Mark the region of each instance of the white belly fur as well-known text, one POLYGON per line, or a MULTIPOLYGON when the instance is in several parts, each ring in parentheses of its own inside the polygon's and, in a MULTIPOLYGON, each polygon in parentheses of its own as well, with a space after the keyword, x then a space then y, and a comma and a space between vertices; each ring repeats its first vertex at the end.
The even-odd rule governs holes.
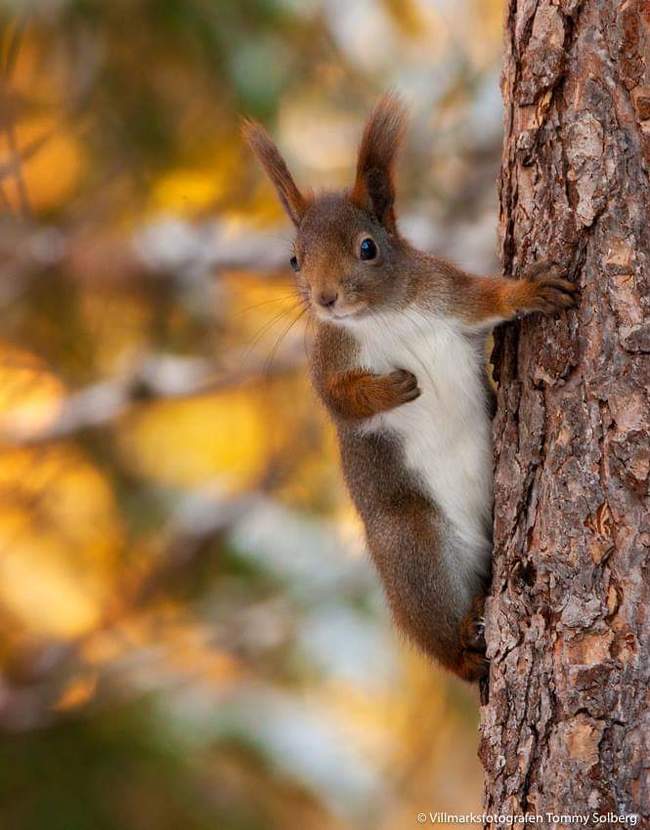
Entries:
POLYGON ((357 322, 349 328, 359 345, 358 365, 376 373, 385 373, 400 367, 415 373, 422 394, 418 399, 369 420, 362 427, 367 430, 389 429, 398 435, 403 449, 405 462, 446 518, 460 547, 470 560, 464 563, 470 570, 485 572, 492 547, 488 533, 492 509, 492 463, 491 432, 483 375, 484 358, 479 346, 464 335, 456 322, 411 307, 405 313, 393 312, 357 322))

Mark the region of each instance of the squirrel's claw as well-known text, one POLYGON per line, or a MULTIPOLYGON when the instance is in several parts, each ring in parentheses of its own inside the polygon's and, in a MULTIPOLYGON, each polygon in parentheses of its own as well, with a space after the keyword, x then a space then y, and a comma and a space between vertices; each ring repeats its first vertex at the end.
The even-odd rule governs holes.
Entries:
POLYGON ((529 297, 526 310, 551 314, 557 311, 574 306, 577 301, 578 287, 565 278, 564 273, 556 263, 542 262, 533 264, 524 274, 524 279, 530 286, 529 297))

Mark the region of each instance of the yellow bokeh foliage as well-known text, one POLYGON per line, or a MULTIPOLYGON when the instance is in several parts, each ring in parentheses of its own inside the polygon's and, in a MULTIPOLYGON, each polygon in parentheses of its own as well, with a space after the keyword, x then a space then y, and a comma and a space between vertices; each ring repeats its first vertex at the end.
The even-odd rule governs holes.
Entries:
POLYGON ((127 418, 120 431, 118 442, 126 463, 135 472, 158 483, 170 486, 197 486, 211 482, 221 485, 226 492, 235 492, 251 486, 263 470, 268 448, 266 420, 254 388, 235 388, 197 398, 161 401, 142 408, 127 418))
POLYGON ((0 342, 0 442, 3 434, 18 436, 45 428, 54 420, 59 413, 64 395, 63 385, 55 375, 47 370, 43 362, 29 352, 0 342))
POLYGON ((83 633, 98 622, 112 591, 118 552, 122 543, 119 519, 110 487, 103 476, 77 447, 59 445, 46 448, 17 448, 0 451, 0 547, 4 553, 0 560, 0 602, 27 631, 36 636, 71 637, 83 633))

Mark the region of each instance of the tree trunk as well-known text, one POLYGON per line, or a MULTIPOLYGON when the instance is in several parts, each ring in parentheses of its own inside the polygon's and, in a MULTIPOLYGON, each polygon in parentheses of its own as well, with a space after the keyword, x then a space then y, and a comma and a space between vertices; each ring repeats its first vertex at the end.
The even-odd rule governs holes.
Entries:
MULTIPOLYGON (((640 815, 638 826, 650 827, 649 601, 648 560, 650 513, 648 498, 650 406, 648 402, 650 341, 648 275, 650 227, 650 1, 641 0, 509 0, 503 85, 506 115, 500 191, 500 236, 505 272, 516 275, 535 260, 550 259, 561 264, 581 289, 579 309, 551 318, 534 317, 503 328, 497 335, 494 358, 498 387, 498 411, 495 420, 495 542, 493 586, 486 613, 488 652, 491 658, 489 698, 482 709, 481 757, 486 771, 486 813, 640 815)), ((622 826, 611 819, 588 826, 622 826)))

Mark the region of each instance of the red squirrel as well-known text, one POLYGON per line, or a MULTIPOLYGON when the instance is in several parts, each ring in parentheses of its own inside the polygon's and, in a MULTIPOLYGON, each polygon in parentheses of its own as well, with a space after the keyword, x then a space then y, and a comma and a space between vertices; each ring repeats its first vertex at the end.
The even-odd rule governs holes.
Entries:
POLYGON ((243 135, 264 168, 296 230, 291 261, 300 294, 308 303, 316 326, 309 357, 313 385, 335 422, 348 490, 365 526, 368 549, 379 573, 396 625, 427 654, 465 680, 476 681, 487 673, 482 613, 490 573, 493 482, 489 383, 484 351, 486 337, 495 324, 529 312, 552 313, 575 304, 575 287, 553 266, 538 263, 521 279, 467 274, 447 261, 415 249, 399 232, 395 212, 394 167, 405 129, 406 111, 398 96, 389 93, 380 100, 366 124, 358 154, 355 183, 349 190, 316 194, 299 190, 275 144, 261 125, 247 120, 243 135))

